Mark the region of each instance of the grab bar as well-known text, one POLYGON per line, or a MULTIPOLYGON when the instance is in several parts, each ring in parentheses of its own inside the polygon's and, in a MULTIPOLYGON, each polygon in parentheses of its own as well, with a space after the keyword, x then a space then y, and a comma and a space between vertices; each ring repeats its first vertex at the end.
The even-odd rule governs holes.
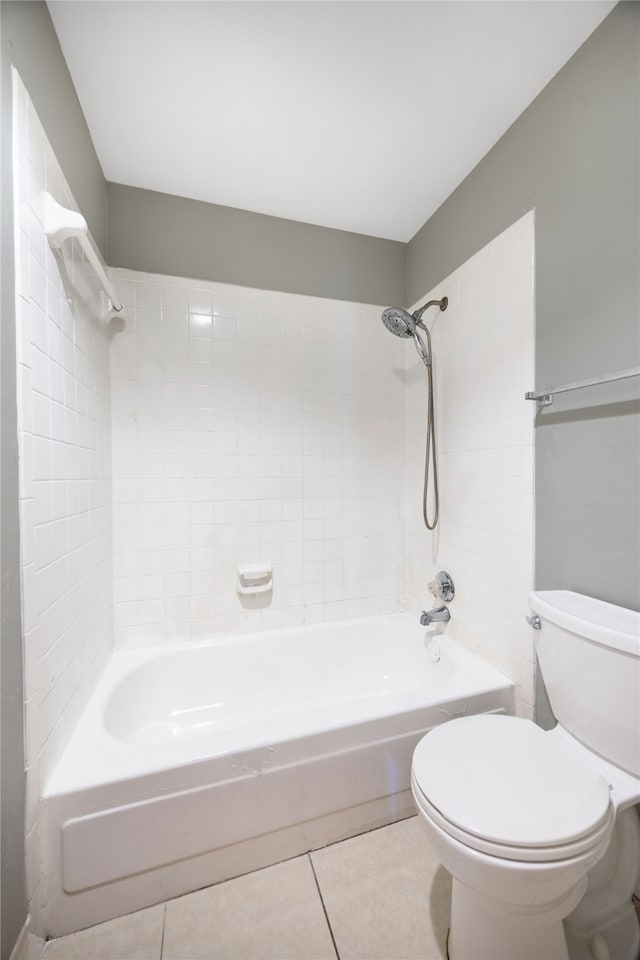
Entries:
POLYGON ((536 400, 538 408, 550 405, 555 394, 561 393, 583 388, 640 376, 640 367, 635 367, 608 374, 566 384, 551 388, 545 388, 535 391, 525 393, 525 399, 530 400, 536 400))

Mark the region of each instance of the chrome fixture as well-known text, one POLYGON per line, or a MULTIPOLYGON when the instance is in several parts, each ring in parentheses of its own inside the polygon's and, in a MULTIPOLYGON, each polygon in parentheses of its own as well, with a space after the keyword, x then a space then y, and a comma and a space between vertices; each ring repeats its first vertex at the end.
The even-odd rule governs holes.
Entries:
POLYGON ((536 401, 538 409, 551 404, 555 394, 571 391, 640 376, 640 367, 624 369, 614 373, 598 376, 588 379, 569 383, 559 386, 551 388, 542 388, 542 389, 525 393, 525 399, 536 401))
POLYGON ((431 347, 429 330, 422 321, 423 314, 431 306, 439 306, 441 311, 447 310, 448 298, 444 297, 440 300, 430 300, 411 314, 402 308, 388 307, 382 312, 382 320, 387 329, 398 337, 407 339, 413 337, 417 352, 427 367, 431 365, 431 347), (427 336, 427 346, 419 333, 420 328, 427 336))
POLYGON ((445 571, 440 571, 432 581, 428 583, 428 588, 431 594, 438 599, 448 602, 453 601, 455 594, 455 590, 453 581, 450 575, 445 571))
POLYGON ((446 622, 450 620, 450 613, 445 604, 430 611, 422 611, 420 618, 420 625, 425 626, 435 623, 446 622))
POLYGON ((532 628, 536 630, 540 630, 542 625, 540 618, 536 613, 532 616, 525 616, 526 621, 532 628))
POLYGON ((392 307, 386 308, 382 314, 382 320, 386 328, 395 335, 403 339, 413 338, 417 352, 427 369, 428 395, 426 449, 423 494, 423 517, 425 525, 429 530, 434 530, 438 522, 439 508, 438 477, 437 467, 433 388, 433 367, 430 332, 422 320, 423 313, 431 306, 438 306, 442 312, 448 308, 448 297, 437 300, 429 300, 411 314, 404 309, 392 307), (433 456, 433 476, 434 510, 432 521, 428 516, 427 500, 430 470, 430 460, 433 456), (426 335, 426 343, 419 332, 423 331, 426 335))

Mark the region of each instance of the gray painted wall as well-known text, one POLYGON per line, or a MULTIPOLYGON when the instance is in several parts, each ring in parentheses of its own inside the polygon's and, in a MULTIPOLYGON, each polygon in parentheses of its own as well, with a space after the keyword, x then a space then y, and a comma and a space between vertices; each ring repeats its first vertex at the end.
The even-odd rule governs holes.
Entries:
MULTIPOLYGON (((415 301, 527 210, 536 209, 536 386, 550 386, 640 365, 639 238, 639 177, 640 3, 622 1, 458 188, 413 238, 408 247, 408 302, 415 301)), ((570 394, 536 417, 536 587, 572 589, 636 609, 640 608, 640 406, 637 381, 570 394)))
POLYGON ((108 183, 108 261, 111 265, 149 272, 224 282, 258 288, 370 303, 403 304, 406 296, 406 244, 297 222, 117 184, 108 183))
POLYGON ((85 217, 93 236, 103 253, 106 251, 106 183, 72 82, 45 3, 40 0, 3 0, 0 5, 3 46, 22 78, 80 209, 85 217))

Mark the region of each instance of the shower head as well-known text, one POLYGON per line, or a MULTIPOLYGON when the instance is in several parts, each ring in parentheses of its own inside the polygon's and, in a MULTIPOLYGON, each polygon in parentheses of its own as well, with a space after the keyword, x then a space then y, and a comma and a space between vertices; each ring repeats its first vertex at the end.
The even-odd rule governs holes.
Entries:
POLYGON ((382 316, 382 320, 386 328, 395 335, 402 338, 409 338, 415 335, 415 323, 414 319, 407 311, 400 308, 390 307, 383 311, 382 316))
POLYGON ((406 339, 413 338, 418 354, 427 367, 431 362, 430 351, 425 344, 417 329, 415 314, 413 316, 406 311, 400 308, 391 307, 384 310, 382 316, 383 323, 388 330, 398 337, 406 339))
POLYGON ((430 336, 427 328, 422 322, 422 315, 429 306, 438 305, 441 311, 446 310, 449 298, 445 297, 440 300, 430 300, 412 314, 402 308, 388 307, 382 312, 382 320, 386 328, 395 335, 401 338, 413 338, 419 356, 428 367, 431 363, 430 336), (420 327, 427 335, 429 346, 425 344, 417 328, 420 327))

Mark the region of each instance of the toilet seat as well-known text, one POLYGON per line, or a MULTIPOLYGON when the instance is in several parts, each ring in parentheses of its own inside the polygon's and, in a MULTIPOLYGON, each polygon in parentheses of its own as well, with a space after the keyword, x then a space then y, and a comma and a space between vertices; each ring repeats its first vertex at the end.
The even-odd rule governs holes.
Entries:
POLYGON ((426 815, 451 836, 473 849, 501 858, 526 862, 557 861, 579 856, 599 844, 612 828, 615 815, 610 799, 608 783, 599 773, 530 721, 507 716, 481 715, 454 720, 433 729, 416 747, 412 767, 412 788, 416 801, 426 815))
POLYGON ((526 863, 546 863, 570 860, 591 850, 607 837, 613 826, 615 818, 613 809, 609 808, 602 821, 594 831, 581 839, 572 843, 560 844, 550 847, 529 847, 525 845, 509 845, 496 843, 466 832, 445 818, 429 801, 422 792, 413 774, 411 780, 412 793, 417 806, 423 814, 450 836, 471 849, 498 858, 526 863))

